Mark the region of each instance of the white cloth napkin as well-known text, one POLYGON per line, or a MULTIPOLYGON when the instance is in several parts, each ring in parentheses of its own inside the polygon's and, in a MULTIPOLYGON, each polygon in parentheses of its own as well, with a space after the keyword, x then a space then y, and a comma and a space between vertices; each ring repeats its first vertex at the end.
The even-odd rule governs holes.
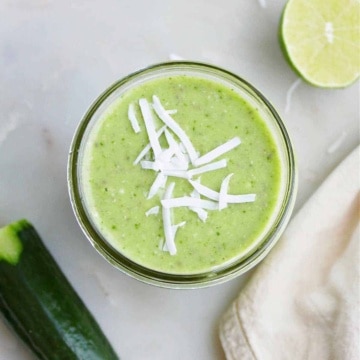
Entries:
POLYGON ((261 263, 247 285, 222 318, 220 325, 220 337, 227 359, 256 360, 337 360, 360 359, 360 228, 359 211, 360 207, 359 146, 338 166, 292 220, 279 242, 268 257, 261 263))

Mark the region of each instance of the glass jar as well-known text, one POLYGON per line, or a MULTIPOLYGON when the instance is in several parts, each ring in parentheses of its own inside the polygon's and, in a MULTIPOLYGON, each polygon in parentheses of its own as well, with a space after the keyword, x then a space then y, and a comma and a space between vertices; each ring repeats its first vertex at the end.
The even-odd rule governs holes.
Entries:
POLYGON ((103 92, 94 102, 81 121, 74 136, 70 150, 68 166, 68 183, 71 202, 77 220, 84 233, 96 250, 111 264, 128 275, 149 284, 172 288, 199 288, 221 283, 242 274, 252 268, 264 258, 275 244, 284 230, 290 218, 295 200, 297 188, 297 174, 293 150, 290 139, 284 125, 276 111, 266 98, 250 84, 241 78, 225 70, 206 64, 182 61, 158 64, 136 72, 116 82, 103 92), (113 247, 92 219, 91 212, 86 200, 82 172, 84 149, 94 126, 111 104, 123 94, 145 82, 163 77, 170 77, 176 75, 185 75, 209 79, 222 84, 236 92, 257 110, 271 133, 277 146, 282 170, 282 184, 278 199, 277 205, 265 229, 256 242, 257 246, 244 256, 211 269, 200 273, 183 274, 169 273, 154 270, 146 267, 130 259, 113 247))

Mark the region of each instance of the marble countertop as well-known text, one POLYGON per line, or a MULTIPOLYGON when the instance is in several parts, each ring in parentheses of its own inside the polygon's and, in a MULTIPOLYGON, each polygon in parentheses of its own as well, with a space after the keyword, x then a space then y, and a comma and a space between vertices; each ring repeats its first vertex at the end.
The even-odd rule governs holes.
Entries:
MULTIPOLYGON (((186 59, 207 62, 226 68, 254 84, 275 106, 285 122, 296 149, 299 169, 299 188, 296 210, 300 207, 330 172, 359 142, 359 82, 343 90, 317 89, 299 80, 284 60, 277 39, 278 23, 285 0, 260 1, 216 0, 131 0, 1 0, 0 8, 0 225, 25 217, 34 223, 54 257, 95 316, 122 359, 207 359, 224 359, 217 332, 219 318, 242 288, 248 276, 243 276, 219 286, 193 291, 166 290, 143 284, 121 273, 106 263, 88 243, 76 222, 69 202, 66 179, 66 165, 69 146, 76 126, 93 99, 111 83, 133 71, 151 64, 168 60, 175 54, 186 59)), ((0 360, 27 359, 34 358, 0 320, 0 360)))

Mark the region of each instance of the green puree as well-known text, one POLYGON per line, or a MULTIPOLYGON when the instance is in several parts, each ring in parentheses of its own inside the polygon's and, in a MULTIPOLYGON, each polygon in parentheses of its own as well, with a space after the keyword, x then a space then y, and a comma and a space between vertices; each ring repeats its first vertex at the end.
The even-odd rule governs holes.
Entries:
MULTIPOLYGON (((177 75, 172 77, 163 77, 151 80, 129 90, 119 98, 107 109, 91 132, 84 152, 82 180, 87 204, 92 220, 109 243, 120 252, 135 262, 149 268, 168 273, 185 274, 204 272, 244 255, 256 245, 257 237, 265 228, 276 206, 281 184, 281 167, 279 155, 272 135, 256 109, 228 87, 211 80, 183 75, 177 75), (234 173, 229 186, 229 194, 256 193, 256 202, 230 205, 222 211, 209 211, 207 221, 203 223, 195 213, 186 208, 173 208, 173 225, 186 220, 186 225, 178 230, 175 240, 178 254, 172 256, 158 245, 164 240, 164 234, 161 210, 158 215, 145 215, 146 210, 161 204, 159 194, 147 201, 147 194, 157 174, 151 170, 145 170, 133 163, 140 152, 149 142, 137 100, 144 97, 150 102, 153 95, 157 95, 166 109, 176 109, 177 113, 172 116, 188 135, 201 156, 237 135, 242 141, 239 146, 215 160, 228 159, 228 167, 200 175, 201 183, 216 191, 220 191, 221 182, 229 173, 234 173), (127 114, 130 102, 135 104, 141 132, 136 134, 131 127, 127 114)), ((172 177, 167 179, 167 185, 172 181, 176 182, 173 197, 189 196, 193 189, 187 180, 172 177)), ((157 117, 157 129, 163 125, 157 117)), ((161 136, 161 142, 166 145, 165 139, 161 136)))

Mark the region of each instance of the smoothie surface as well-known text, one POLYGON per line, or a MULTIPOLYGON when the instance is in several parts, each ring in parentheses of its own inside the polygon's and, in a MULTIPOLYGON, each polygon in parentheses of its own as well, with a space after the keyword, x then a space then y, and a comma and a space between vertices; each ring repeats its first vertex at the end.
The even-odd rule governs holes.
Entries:
MULTIPOLYGON (((256 247, 259 235, 264 231, 277 205, 281 186, 281 163, 277 147, 270 131, 256 108, 245 100, 235 91, 225 85, 212 80, 190 75, 176 75, 169 77, 161 77, 147 81, 130 89, 116 99, 102 115, 92 129, 84 149, 81 175, 84 199, 92 222, 105 239, 118 251, 133 261, 148 268, 162 272, 176 274, 192 274, 206 272, 244 256, 256 247), (196 176, 193 180, 201 178, 201 184, 219 192, 221 183, 226 176, 233 172, 229 185, 229 194, 256 194, 256 201, 242 204, 230 204, 223 210, 209 211, 206 222, 201 221, 196 213, 185 207, 172 209, 172 223, 176 224, 186 221, 185 225, 178 229, 175 240, 177 253, 172 255, 162 249, 165 238, 161 210, 158 214, 145 216, 151 207, 159 206, 163 191, 147 200, 147 194, 157 175, 154 171, 132 164, 149 140, 138 104, 140 98, 146 98, 151 103, 153 95, 157 95, 166 110, 177 110, 171 116, 183 128, 198 152, 202 155, 238 135, 242 143, 216 160, 227 159, 227 167, 196 176), (133 104, 141 130, 135 134, 128 118, 129 104, 133 104)), ((173 197, 188 196, 194 190, 186 179, 168 177, 167 184, 175 182, 173 197)), ((157 130, 164 125, 154 114, 157 130)), ((160 138, 161 145, 165 147, 167 143, 163 134, 160 138)))

